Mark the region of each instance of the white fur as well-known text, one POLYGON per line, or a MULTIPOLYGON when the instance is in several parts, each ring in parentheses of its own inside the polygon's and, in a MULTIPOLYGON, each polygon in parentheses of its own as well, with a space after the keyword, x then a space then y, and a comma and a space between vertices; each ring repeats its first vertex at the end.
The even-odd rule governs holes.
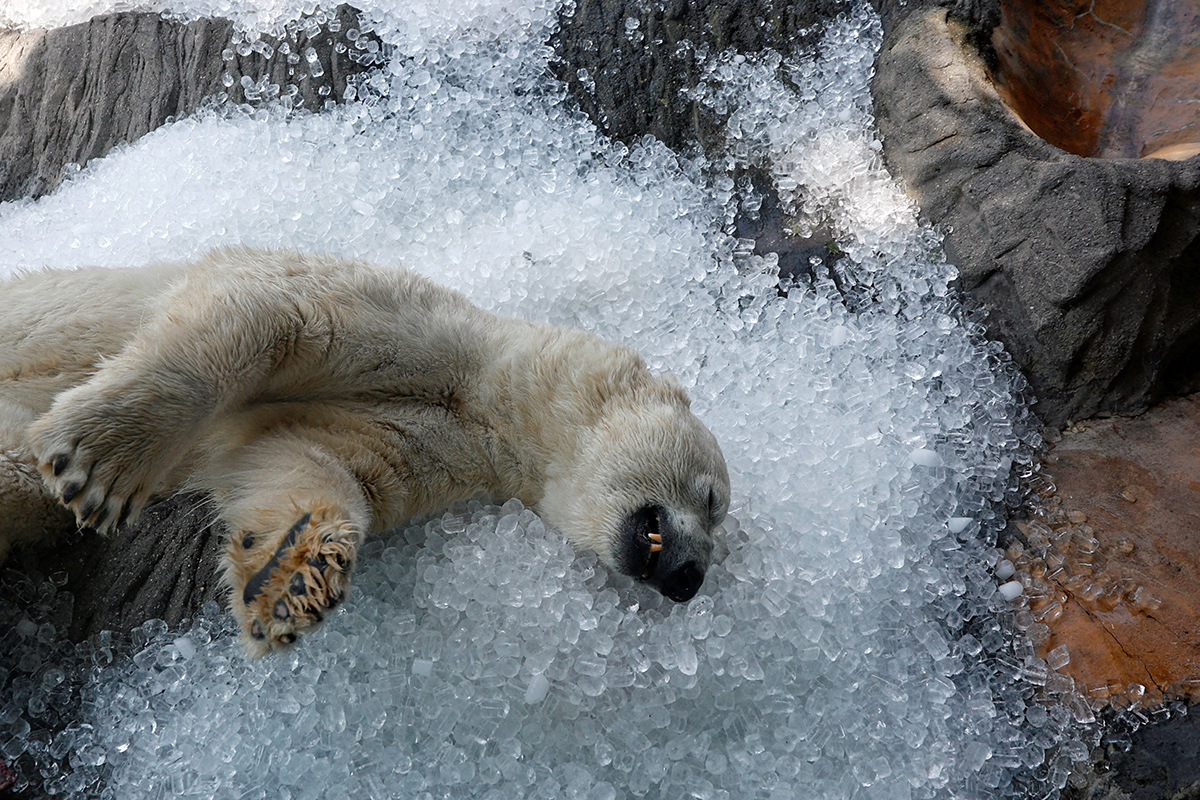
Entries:
POLYGON ((192 264, 157 264, 138 269, 53 271, 21 275, 0 285, 0 560, 12 545, 52 535, 72 522, 51 500, 67 493, 78 522, 106 530, 123 515, 131 519, 149 499, 184 487, 212 493, 231 532, 286 526, 297 511, 319 503, 349 531, 375 532, 479 491, 514 497, 535 508, 578 546, 596 550, 609 565, 620 566, 622 526, 629 512, 655 502, 680 534, 672 547, 707 564, 713 529, 728 502, 728 479, 719 449, 673 378, 652 376, 634 350, 579 332, 485 313, 458 294, 401 268, 295 253, 230 248, 217 251, 192 264))

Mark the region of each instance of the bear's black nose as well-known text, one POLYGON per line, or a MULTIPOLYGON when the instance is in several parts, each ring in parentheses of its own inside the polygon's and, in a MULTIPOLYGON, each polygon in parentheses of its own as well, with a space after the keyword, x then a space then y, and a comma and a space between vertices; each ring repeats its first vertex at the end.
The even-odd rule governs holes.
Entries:
POLYGON ((665 576, 658 585, 663 595, 677 602, 685 602, 694 597, 702 584, 705 574, 698 562, 689 561, 665 576))

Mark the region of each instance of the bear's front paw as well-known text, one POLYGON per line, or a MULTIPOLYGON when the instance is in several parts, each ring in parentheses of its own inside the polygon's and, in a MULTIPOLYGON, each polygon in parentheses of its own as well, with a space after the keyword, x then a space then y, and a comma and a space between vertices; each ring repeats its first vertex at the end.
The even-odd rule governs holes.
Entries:
POLYGON ((28 432, 28 440, 49 493, 74 512, 79 526, 90 526, 102 533, 113 530, 136 517, 162 479, 168 460, 164 454, 172 450, 170 438, 141 421, 132 410, 111 408, 98 404, 59 404, 32 424, 28 432))
POLYGON ((241 625, 243 646, 252 657, 260 657, 273 650, 285 649, 294 643, 298 635, 317 628, 328 612, 336 608, 345 597, 360 536, 350 525, 320 510, 305 513, 285 532, 272 534, 244 532, 233 537, 227 555, 227 576, 232 588, 231 606, 241 625))

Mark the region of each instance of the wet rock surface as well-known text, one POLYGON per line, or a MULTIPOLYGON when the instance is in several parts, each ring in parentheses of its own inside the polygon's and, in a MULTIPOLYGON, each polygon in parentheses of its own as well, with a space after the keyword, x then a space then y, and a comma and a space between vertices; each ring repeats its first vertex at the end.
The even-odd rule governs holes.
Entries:
POLYGON ((1045 495, 1034 518, 1019 524, 1008 555, 1026 589, 1018 615, 1027 614, 1026 623, 1047 626, 1038 654, 1057 667, 1108 722, 1103 745, 1094 753, 1092 769, 1076 771, 1065 797, 1075 800, 1158 800, 1195 798, 1200 785, 1200 592, 1200 395, 1165 403, 1140 417, 1091 420, 1067 429, 1048 455, 1040 483, 1045 495))
MULTIPOLYGON (((1050 466, 1063 507, 1085 514, 1101 557, 1093 559, 1093 593, 1109 580, 1108 595, 1121 590, 1123 602, 1110 605, 1101 594, 1094 603, 1082 598, 1069 605, 1054 634, 1069 639, 1082 655, 1093 648, 1130 661, 1125 667, 1107 675, 1127 684, 1147 682, 1147 701, 1162 696, 1200 700, 1200 448, 1200 397, 1194 396, 1163 404, 1137 419, 1094 420, 1068 430, 1053 451, 1057 461, 1050 466)), ((1092 685, 1107 673, 1101 653, 1074 659, 1068 670, 1080 683, 1092 685)))
POLYGON ((1119 748, 1109 757, 1111 780, 1129 800, 1155 800, 1167 796, 1174 800, 1192 800, 1200 796, 1200 715, 1194 707, 1192 713, 1163 723, 1144 727, 1132 735, 1130 749, 1119 748))
POLYGON ((1031 615, 1051 628, 1043 652, 1065 646, 1071 660, 1059 670, 1072 678, 1085 695, 1121 707, 1151 707, 1170 699, 1200 700, 1200 448, 1200 395, 1164 404, 1141 417, 1094 420, 1069 428, 1052 448, 1043 477, 1048 494, 1043 511, 1032 520, 1018 524, 1024 544, 1010 548, 1010 556, 1029 589, 1031 615))

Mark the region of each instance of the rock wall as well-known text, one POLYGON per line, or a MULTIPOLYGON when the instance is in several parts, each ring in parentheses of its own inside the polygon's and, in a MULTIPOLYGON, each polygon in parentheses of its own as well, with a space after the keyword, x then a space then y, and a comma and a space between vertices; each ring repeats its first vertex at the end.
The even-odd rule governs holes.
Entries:
POLYGON ((678 151, 713 149, 721 144, 723 122, 687 94, 702 78, 704 56, 732 49, 745 54, 771 48, 790 53, 811 48, 821 34, 821 23, 854 7, 851 0, 724 0, 709 2, 681 0, 650 4, 634 0, 577 0, 573 9, 560 17, 560 29, 551 42, 558 56, 556 73, 568 86, 580 106, 605 134, 628 143, 649 134, 678 151))
POLYGON ((889 25, 872 89, 888 165, 919 201, 924 217, 944 228, 946 254, 960 269, 959 289, 984 307, 990 334, 1005 344, 1039 396, 1035 409, 1050 428, 1102 413, 1138 414, 1163 397, 1200 390, 1200 160, 1082 158, 1057 149, 1030 132, 1002 102, 970 40, 986 40, 996 14, 983 2, 968 8, 962 21, 941 5, 887 1, 880 4, 889 25))
POLYGON ((273 51, 285 40, 297 55, 312 47, 321 69, 313 70, 305 59, 289 65, 287 57, 268 59, 265 48, 232 47, 233 23, 224 19, 202 19, 186 24, 149 13, 119 13, 98 17, 81 24, 50 30, 0 31, 0 201, 39 196, 57 188, 69 168, 103 156, 117 145, 135 140, 173 118, 192 113, 205 102, 226 97, 240 103, 257 96, 257 87, 295 87, 295 104, 319 110, 325 101, 342 98, 348 76, 369 68, 373 62, 371 51, 345 40, 345 33, 357 23, 357 13, 343 5, 334 14, 297 22, 289 37, 262 40, 273 51), (242 78, 249 78, 249 99, 242 78))
POLYGON ((85 529, 51 547, 17 549, 4 566, 23 575, 22 580, 10 575, 0 577, 0 597, 49 580, 66 589, 74 600, 69 608, 61 608, 56 623, 76 642, 105 630, 126 632, 150 619, 160 618, 173 626, 193 616, 204 601, 213 600, 224 605, 225 599, 218 583, 219 559, 225 545, 225 529, 216 520, 203 496, 179 495, 149 506, 134 524, 105 538, 85 529))

